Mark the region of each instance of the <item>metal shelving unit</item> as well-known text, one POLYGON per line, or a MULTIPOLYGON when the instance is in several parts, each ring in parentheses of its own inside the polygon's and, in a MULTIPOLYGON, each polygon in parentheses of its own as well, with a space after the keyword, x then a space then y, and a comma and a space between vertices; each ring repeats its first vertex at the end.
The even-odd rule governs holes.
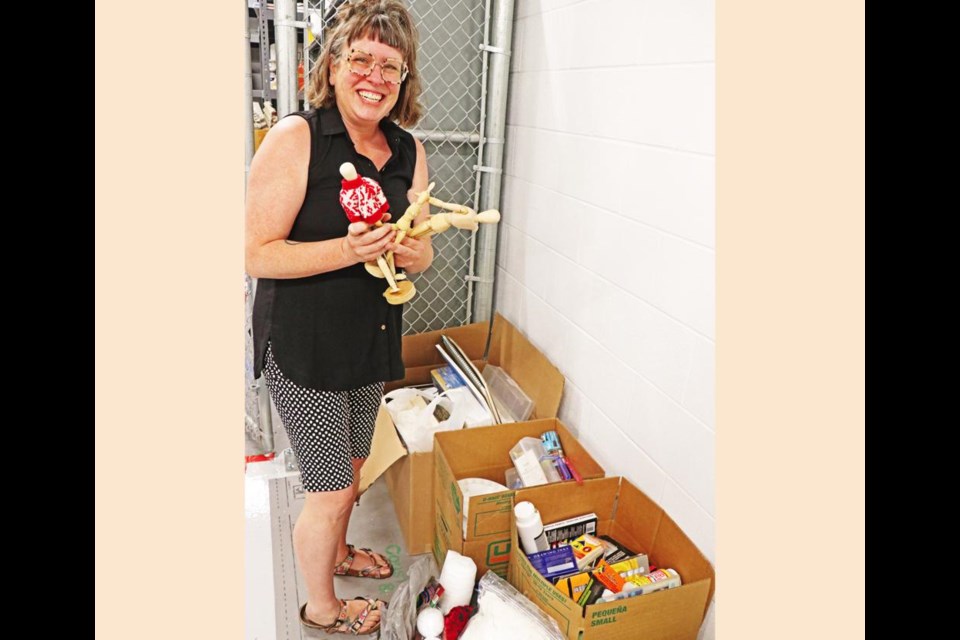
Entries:
MULTIPOLYGON (((275 103, 278 98, 278 89, 271 88, 270 45, 277 45, 275 10, 272 3, 265 4, 259 0, 246 0, 248 11, 248 36, 251 47, 251 58, 256 60, 257 64, 252 66, 251 78, 252 82, 251 97, 260 101, 269 100, 275 103)), ((298 2, 295 25, 298 41, 313 40, 307 33, 309 26, 303 21, 305 14, 304 5, 298 2)), ((303 107, 303 90, 297 92, 298 109, 303 107)), ((279 69, 275 70, 279 82, 279 69)), ((305 45, 302 50, 307 51, 305 45)), ((275 66, 280 62, 276 60, 275 66)))

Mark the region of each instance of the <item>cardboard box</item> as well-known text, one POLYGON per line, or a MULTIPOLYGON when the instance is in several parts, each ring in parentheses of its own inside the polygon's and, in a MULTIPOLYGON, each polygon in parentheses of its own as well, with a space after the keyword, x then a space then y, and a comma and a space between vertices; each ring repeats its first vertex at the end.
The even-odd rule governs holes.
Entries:
POLYGON ((254 152, 256 152, 269 130, 268 128, 264 128, 260 129, 253 129, 254 139, 254 152))
MULTIPOLYGON (((490 327, 488 321, 403 337, 403 357, 406 373, 405 380, 386 384, 385 391, 412 385, 430 383, 430 371, 447 364, 435 347, 443 334, 453 338, 481 371, 488 363, 502 367, 535 402, 532 418, 551 418, 557 415, 562 394, 564 378, 558 369, 511 324, 497 313, 494 318, 489 355, 486 361, 482 360, 490 327)), ((365 491, 381 474, 385 476, 408 552, 412 554, 430 553, 433 548, 435 512, 433 491, 434 473, 433 452, 408 454, 386 410, 381 406, 370 455, 361 472, 360 491, 365 491)))
MULTIPOLYGON (((584 478, 602 478, 605 472, 558 419, 550 418, 540 420, 436 433, 434 443, 435 482, 434 491, 436 513, 434 555, 440 567, 443 563, 447 550, 452 549, 475 560, 480 577, 489 569, 506 579, 512 545, 510 533, 514 520, 512 509, 514 494, 517 501, 527 499, 536 504, 541 491, 549 487, 556 491, 576 494, 582 487, 571 481, 471 497, 466 507, 468 517, 466 535, 463 535, 462 520, 464 509, 464 496, 456 481, 466 478, 482 478, 503 484, 505 470, 513 465, 508 452, 523 436, 539 437, 544 431, 555 430, 567 457, 584 478)), ((569 513, 568 518, 583 513, 569 513)))
POLYGON ((597 512, 599 533, 609 535, 638 553, 646 553, 651 563, 660 568, 673 568, 678 572, 683 583, 680 587, 610 602, 580 607, 536 571, 519 547, 515 525, 511 526, 512 551, 508 575, 509 582, 555 620, 570 640, 625 640, 640 638, 647 640, 695 640, 714 592, 714 569, 706 558, 663 510, 625 478, 614 477, 586 481, 580 491, 570 492, 554 485, 540 487, 535 497, 526 497, 523 490, 517 492, 516 501, 528 499, 537 507, 544 522, 558 520, 577 512, 597 512))

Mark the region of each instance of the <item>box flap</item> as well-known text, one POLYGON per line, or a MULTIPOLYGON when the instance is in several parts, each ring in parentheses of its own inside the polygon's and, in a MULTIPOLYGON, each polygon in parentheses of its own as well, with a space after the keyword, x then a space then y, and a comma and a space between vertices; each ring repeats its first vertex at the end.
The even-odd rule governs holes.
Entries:
POLYGON ((629 527, 631 536, 640 549, 636 550, 650 553, 654 544, 664 513, 660 506, 631 484, 624 477, 621 481, 621 486, 617 506, 616 519, 618 523, 630 523, 629 527))
POLYGON ((531 419, 553 418, 558 415, 565 380, 563 374, 516 328, 500 315, 496 313, 488 363, 502 367, 530 398, 535 403, 531 419))
POLYGON ((361 469, 359 487, 358 491, 362 495, 372 484, 379 477, 397 460, 407 455, 407 451, 400 440, 392 421, 385 407, 381 403, 376 419, 370 454, 361 469))
POLYGON ((433 365, 440 366, 446 363, 435 347, 440 341, 440 336, 445 335, 454 339, 470 358, 480 361, 483 356, 483 351, 486 346, 487 334, 489 326, 488 322, 478 322, 466 325, 441 329, 417 334, 407 335, 402 338, 402 347, 403 359, 405 367, 415 367, 427 365, 433 365))
POLYGON ((538 509, 544 525, 593 512, 597 514, 599 522, 613 518, 615 500, 619 483, 618 477, 585 480, 583 486, 568 482, 551 484, 517 490, 514 502, 529 501, 538 509))
POLYGON ((704 581, 704 586, 707 590, 706 604, 703 611, 704 615, 714 592, 715 572, 710 562, 672 519, 642 491, 627 480, 622 479, 616 519, 620 523, 629 522, 634 530, 642 532, 641 536, 645 537, 652 532, 651 543, 644 549, 652 561, 662 568, 673 568, 679 573, 685 585, 691 585, 699 581, 704 581))
POLYGON ((605 477, 605 472, 601 466, 583 446, 579 441, 559 420, 553 419, 557 433, 567 461, 580 475, 584 479, 605 477))
POLYGON ((435 435, 435 443, 439 443, 444 449, 454 477, 458 479, 469 477, 485 477, 503 484, 502 472, 512 465, 508 452, 522 437, 539 437, 544 431, 557 430, 564 452, 584 479, 604 477, 604 470, 560 421, 554 418, 523 422, 440 432, 435 435), (500 472, 499 478, 493 476, 494 472, 500 472))
POLYGON ((395 461, 383 474, 393 503, 398 522, 406 544, 406 550, 412 555, 431 552, 434 538, 434 526, 433 483, 434 469, 433 452, 408 454, 395 461))

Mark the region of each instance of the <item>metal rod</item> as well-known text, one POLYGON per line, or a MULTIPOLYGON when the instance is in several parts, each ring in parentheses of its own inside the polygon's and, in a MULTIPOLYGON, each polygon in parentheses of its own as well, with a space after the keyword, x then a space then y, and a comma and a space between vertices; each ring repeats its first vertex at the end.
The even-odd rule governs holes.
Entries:
MULTIPOLYGON (((514 0, 499 0, 493 4, 493 13, 490 20, 492 27, 491 39, 486 41, 484 55, 489 58, 487 80, 489 93, 484 124, 482 145, 483 157, 477 165, 494 170, 478 172, 481 178, 480 199, 476 210, 499 209, 501 193, 507 95, 509 82, 509 70, 514 8, 514 0)), ((493 308, 493 288, 496 266, 497 231, 501 225, 483 225, 477 233, 476 271, 479 281, 475 284, 472 315, 472 322, 489 321, 493 308)))
MULTIPOLYGON (((260 67, 261 85, 260 94, 262 106, 266 106, 271 86, 270 79, 270 47, 269 26, 266 8, 257 8, 256 12, 258 23, 258 40, 260 55, 260 67)), ((272 126, 269 121, 266 126, 272 126)))
POLYGON ((431 130, 426 130, 410 129, 409 132, 416 138, 422 141, 478 144, 480 141, 480 134, 455 131, 431 130))
MULTIPOLYGON (((488 70, 489 60, 489 53, 488 46, 490 34, 491 10, 491 0, 486 0, 484 12, 484 28, 483 39, 480 45, 482 66, 481 73, 481 97, 480 104, 479 137, 477 151, 477 166, 482 164, 486 135, 488 70)), ((476 275, 476 260, 477 234, 471 233, 469 242, 468 271, 465 277, 467 285, 465 325, 473 322, 474 302, 474 284, 478 279, 476 275)), ((483 178, 482 173, 474 171, 475 183, 474 195, 472 204, 475 210, 480 210, 481 184, 483 178)))
POLYGON ((278 117, 281 118, 299 109, 297 98, 297 29, 294 23, 296 19, 296 4, 294 0, 275 0, 275 16, 274 27, 276 38, 277 60, 277 107, 278 117))
POLYGON ((253 100, 252 78, 251 41, 249 25, 248 4, 245 0, 244 5, 244 94, 243 106, 245 115, 244 121, 245 163, 245 185, 249 172, 249 168, 252 158, 254 149, 253 116, 252 104, 253 100))
MULTIPOLYGON (((298 79, 296 83, 298 95, 302 92, 303 109, 308 111, 309 107, 306 99, 308 78, 309 62, 309 51, 311 44, 311 33, 309 19, 309 3, 305 0, 303 4, 304 13, 303 18, 306 24, 303 30, 303 38, 302 47, 300 53, 300 61, 297 65, 297 72, 298 79), (299 67, 301 64, 303 68, 303 88, 299 89, 299 67)), ((298 109, 300 109, 300 102, 301 98, 298 98, 298 109)))

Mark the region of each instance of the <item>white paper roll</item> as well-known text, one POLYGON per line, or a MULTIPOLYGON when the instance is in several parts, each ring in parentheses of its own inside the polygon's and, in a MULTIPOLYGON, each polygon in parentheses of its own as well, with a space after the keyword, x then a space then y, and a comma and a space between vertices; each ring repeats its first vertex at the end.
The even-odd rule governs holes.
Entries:
POLYGON ((448 550, 441 572, 439 580, 444 590, 439 602, 441 612, 445 616, 456 606, 468 605, 471 601, 476 580, 477 566, 471 558, 464 556, 453 550, 448 550))

